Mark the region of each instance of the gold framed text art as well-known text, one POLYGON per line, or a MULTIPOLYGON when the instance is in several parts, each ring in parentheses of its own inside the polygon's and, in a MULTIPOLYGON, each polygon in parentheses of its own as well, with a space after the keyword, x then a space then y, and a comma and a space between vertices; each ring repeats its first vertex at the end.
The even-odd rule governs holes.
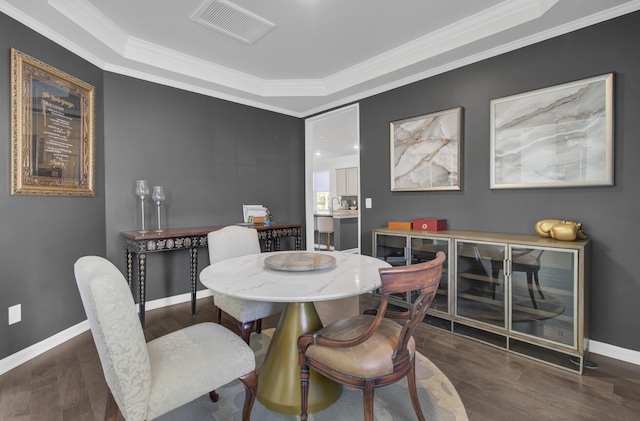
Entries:
POLYGON ((90 196, 95 196, 94 143, 94 87, 72 76, 12 48, 11 53, 11 195, 90 196))

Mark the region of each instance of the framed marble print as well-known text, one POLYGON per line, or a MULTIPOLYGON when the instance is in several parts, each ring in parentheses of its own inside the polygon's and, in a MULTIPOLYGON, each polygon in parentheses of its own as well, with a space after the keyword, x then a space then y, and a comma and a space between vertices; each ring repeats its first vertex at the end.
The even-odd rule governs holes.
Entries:
POLYGON ((556 187, 613 186, 613 86, 614 74, 603 75, 493 100, 490 104, 491 123, 490 144, 490 187, 494 189, 556 187))
POLYGON ((390 155, 391 177, 391 191, 461 190, 461 157, 462 121, 463 107, 459 107, 432 113, 390 122, 390 155))

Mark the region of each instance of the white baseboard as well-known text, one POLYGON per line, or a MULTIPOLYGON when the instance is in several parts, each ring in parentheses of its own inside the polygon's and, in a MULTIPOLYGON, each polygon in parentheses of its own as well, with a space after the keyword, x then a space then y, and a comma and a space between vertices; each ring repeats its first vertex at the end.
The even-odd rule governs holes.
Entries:
POLYGON ((590 340, 589 343, 589 352, 595 354, 601 355, 634 364, 640 365, 640 352, 615 346, 601 342, 590 340))
MULTIPOLYGON (((359 254, 360 252, 358 248, 354 248, 350 249, 347 249, 339 250, 340 252, 347 253, 359 254)), ((314 250, 319 251, 327 251, 326 245, 322 245, 314 244, 314 250)), ((335 249, 332 245, 329 250, 330 251, 335 251, 335 249)))
MULTIPOLYGON (((7 357, 0 360, 0 375, 1 375, 65 342, 82 333, 89 329, 89 325, 87 319, 46 339, 7 357)), ((611 358, 638 365, 640 365, 640 352, 615 346, 601 342, 590 340, 589 345, 589 352, 611 358)), ((151 310, 181 303, 190 301, 191 297, 191 293, 187 293, 146 302, 145 304, 146 310, 151 310)), ((196 295, 197 299, 212 296, 212 290, 199 290, 196 295)))
MULTIPOLYGON (((165 307, 185 302, 189 302, 191 299, 191 293, 187 293, 178 295, 150 301, 145 302, 145 310, 147 311, 165 307)), ((212 290, 207 289, 203 290, 197 291, 196 295, 196 299, 198 299, 213 296, 212 290)))
MULTIPOLYGON (((5 373, 34 358, 71 339, 89 329, 89 322, 85 320, 60 332, 46 339, 4 358, 0 362, 0 375, 5 373)), ((181 303, 191 301, 191 293, 187 293, 150 301, 145 303, 146 310, 151 310, 181 303)), ((213 295, 211 290, 199 290, 196 295, 197 299, 207 297, 213 295)))
POLYGON ((22 364, 67 341, 84 332, 90 328, 87 319, 46 339, 0 360, 0 375, 5 373, 22 364))
POLYGON ((348 249, 340 250, 340 252, 347 253, 355 254, 359 254, 359 249, 357 248, 351 248, 353 249, 348 249))

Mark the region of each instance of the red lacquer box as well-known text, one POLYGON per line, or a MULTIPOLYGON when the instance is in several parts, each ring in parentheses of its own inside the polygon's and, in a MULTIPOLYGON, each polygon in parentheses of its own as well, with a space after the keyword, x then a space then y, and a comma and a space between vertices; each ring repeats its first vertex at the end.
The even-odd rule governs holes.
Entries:
POLYGON ((433 219, 425 218, 423 219, 413 219, 413 229, 416 230, 436 231, 447 230, 447 219, 433 219))

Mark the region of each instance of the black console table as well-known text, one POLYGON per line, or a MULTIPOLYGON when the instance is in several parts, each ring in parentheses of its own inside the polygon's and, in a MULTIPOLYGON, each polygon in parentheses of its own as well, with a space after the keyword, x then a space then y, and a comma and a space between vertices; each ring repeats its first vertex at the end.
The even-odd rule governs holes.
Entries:
MULTIPOLYGON (((198 272, 197 258, 198 254, 198 248, 207 246, 207 233, 224 227, 225 225, 207 227, 166 229, 162 231, 148 231, 144 232, 134 231, 121 232, 125 244, 128 284, 132 287, 134 260, 132 255, 137 254, 137 273, 139 288, 140 319, 144 328, 146 293, 146 253, 190 249, 190 276, 191 306, 192 314, 196 313, 196 288, 198 272)), ((284 237, 295 237, 295 250, 301 250, 301 242, 302 224, 285 224, 273 223, 268 226, 264 225, 250 225, 256 229, 265 252, 276 251, 280 250, 280 239, 284 237)))

